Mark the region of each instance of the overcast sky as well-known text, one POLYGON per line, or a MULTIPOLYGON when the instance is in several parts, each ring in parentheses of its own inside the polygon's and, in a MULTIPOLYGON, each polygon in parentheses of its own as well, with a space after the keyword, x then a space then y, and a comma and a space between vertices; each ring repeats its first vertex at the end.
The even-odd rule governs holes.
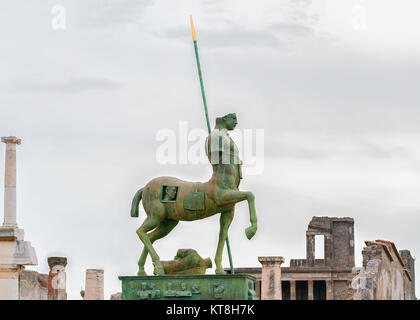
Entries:
MULTIPOLYGON (((394 241, 398 249, 409 249, 415 258, 420 254, 418 235, 420 204, 420 110, 420 36, 420 1, 352 0, 167 1, 159 0, 92 0, 30 1, 0 1, 0 136, 16 135, 24 141, 18 148, 18 223, 36 250, 39 265, 30 269, 48 273, 47 256, 68 256, 67 289, 69 299, 79 299, 87 268, 105 269, 105 298, 122 289, 117 275, 135 275, 142 246, 135 232, 145 216, 142 208, 138 220, 129 216, 131 200, 136 191, 154 177, 169 175, 192 181, 206 181, 212 172, 208 165, 159 164, 154 154, 161 143, 155 139, 158 131, 165 128, 178 130, 179 121, 187 121, 189 128, 206 128, 189 25, 190 13, 195 19, 210 118, 236 111, 239 123, 237 129, 264 129, 264 172, 258 175, 245 175, 240 189, 255 192, 259 229, 252 241, 246 239, 244 229, 250 225, 246 202, 239 204, 229 234, 235 267, 258 266, 257 256, 282 255, 288 266, 290 258, 305 258, 305 231, 312 216, 347 216, 355 218, 355 245, 356 265, 361 266, 361 252, 365 240, 383 239, 394 241), (62 5, 66 10, 66 29, 52 29, 54 5, 62 5), (364 9, 367 21, 360 19, 364 9)), ((179 224, 169 236, 154 244, 163 261, 171 259, 179 248, 194 248, 204 257, 214 258, 218 233, 217 215, 198 222, 179 224)), ((147 262, 147 272, 153 272, 150 257, 147 262)), ((226 252, 223 266, 229 267, 226 252)), ((3 176, 1 172, 1 190, 3 194, 3 176)), ((0 155, 4 160, 4 145, 0 155)))

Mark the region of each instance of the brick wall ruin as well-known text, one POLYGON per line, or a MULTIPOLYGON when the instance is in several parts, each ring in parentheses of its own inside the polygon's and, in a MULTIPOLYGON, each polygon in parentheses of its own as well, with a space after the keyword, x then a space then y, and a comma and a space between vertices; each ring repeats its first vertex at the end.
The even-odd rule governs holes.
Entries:
POLYGON ((19 279, 19 296, 20 300, 47 300, 48 296, 48 274, 41 274, 35 271, 24 270, 20 272, 19 279))

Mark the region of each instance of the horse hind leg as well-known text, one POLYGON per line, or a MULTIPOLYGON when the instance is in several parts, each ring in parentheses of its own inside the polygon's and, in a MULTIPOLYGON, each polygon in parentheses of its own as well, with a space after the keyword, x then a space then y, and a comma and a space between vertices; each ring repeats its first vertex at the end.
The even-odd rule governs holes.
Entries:
MULTIPOLYGON (((179 221, 173 220, 164 220, 159 224, 155 230, 148 234, 151 243, 153 244, 155 241, 164 237, 171 232, 173 228, 177 225, 179 221)), ((147 275, 144 269, 144 267, 148 254, 146 247, 144 247, 142 253, 138 262, 139 268, 138 275, 141 276, 143 275, 147 275)))
MULTIPOLYGON (((156 275, 164 275, 164 270, 159 257, 154 249, 147 233, 149 231, 157 227, 160 223, 159 219, 153 218, 155 217, 148 216, 145 220, 141 226, 136 232, 144 245, 144 250, 147 250, 151 257, 154 264, 155 270, 156 275)), ((139 262, 139 268, 140 266, 140 260, 139 262)), ((144 262, 143 265, 144 268, 144 262)))

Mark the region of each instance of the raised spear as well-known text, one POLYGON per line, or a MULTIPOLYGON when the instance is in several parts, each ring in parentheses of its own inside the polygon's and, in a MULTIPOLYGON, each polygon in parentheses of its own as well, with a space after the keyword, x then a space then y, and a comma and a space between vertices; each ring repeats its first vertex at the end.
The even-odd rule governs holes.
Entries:
MULTIPOLYGON (((207 103, 205 95, 204 87, 201 68, 198 50, 196 33, 195 30, 193 21, 192 16, 190 16, 190 20, 192 35, 193 42, 194 44, 195 54, 197 65, 199 78, 200 82, 202 98, 204 106, 205 113, 207 126, 209 135, 211 132, 210 123, 208 114, 207 103)), ((228 253, 229 260, 231 272, 231 274, 234 274, 234 270, 233 265, 232 258, 229 241, 229 239, 227 236, 226 241, 226 245, 228 253)))

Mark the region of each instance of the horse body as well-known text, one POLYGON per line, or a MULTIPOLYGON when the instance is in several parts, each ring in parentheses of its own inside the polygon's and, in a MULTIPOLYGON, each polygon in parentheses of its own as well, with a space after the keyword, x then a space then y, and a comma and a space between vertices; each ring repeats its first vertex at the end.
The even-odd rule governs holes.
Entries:
POLYGON ((159 177, 150 181, 143 189, 142 205, 148 215, 158 211, 162 212, 163 219, 177 220, 182 221, 191 221, 206 218, 220 212, 222 208, 218 207, 214 201, 209 195, 208 191, 209 189, 208 182, 206 183, 185 181, 174 177, 159 177), (189 210, 184 208, 184 198, 193 192, 204 192, 204 204, 205 210, 189 210), (176 186, 178 189, 176 201, 172 202, 162 202, 162 185, 176 186))
POLYGON ((142 202, 145 212, 149 215, 157 210, 162 212, 163 218, 167 219, 183 221, 192 221, 209 217, 215 214, 228 211, 234 207, 234 203, 230 204, 223 203, 223 190, 229 190, 238 191, 239 179, 238 170, 236 170, 234 165, 223 165, 222 169, 217 169, 209 181, 205 183, 185 181, 174 177, 167 177, 165 176, 152 179, 143 189, 142 202), (204 192, 204 209, 193 209, 189 210, 184 207, 184 199, 193 192, 204 192), (177 194, 176 201, 172 202, 162 202, 163 194, 163 190, 162 186, 172 186, 177 187, 177 194), (219 175, 224 178, 218 178, 219 175))

